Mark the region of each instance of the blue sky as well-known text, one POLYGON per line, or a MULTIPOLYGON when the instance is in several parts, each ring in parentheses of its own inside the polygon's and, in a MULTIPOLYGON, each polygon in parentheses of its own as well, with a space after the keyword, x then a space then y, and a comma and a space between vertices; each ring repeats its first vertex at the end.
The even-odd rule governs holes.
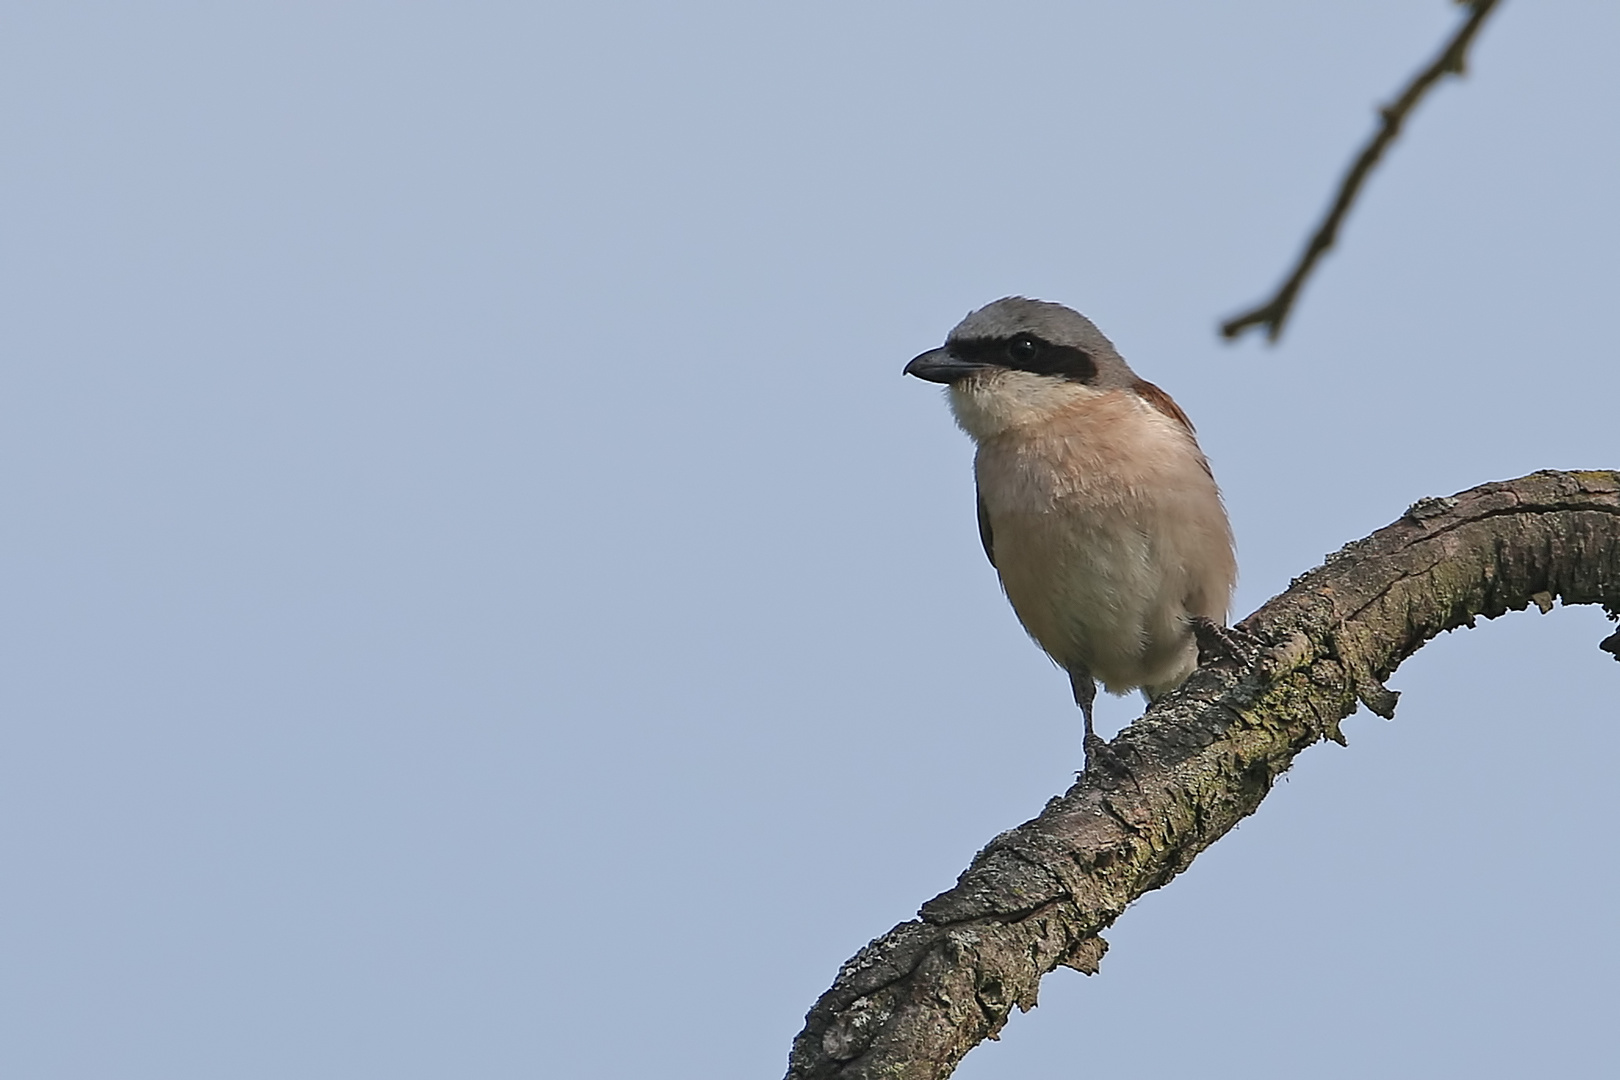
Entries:
MULTIPOLYGON (((14 1078, 778 1076, 803 1014, 848 955, 951 884, 979 846, 1065 788, 1082 757, 1066 681, 1022 635, 977 545, 967 443, 933 389, 899 373, 971 308, 1014 292, 1074 305, 1191 413, 1226 494, 1239 542, 1241 616, 1341 544, 1394 520, 1411 501, 1546 467, 1620 467, 1620 371, 1608 319, 1620 274, 1618 9, 1576 0, 1506 4, 1478 42, 1471 73, 1423 105, 1304 295, 1280 348, 1219 342, 1215 324, 1275 285, 1384 101, 1456 25, 1450 3, 737 4, 12 4, 0 16, 0 351, 0 1070, 14 1078)), ((1619 666, 1599 651, 1601 612, 1519 614, 1431 644, 1397 673, 1398 718, 1348 721, 1349 748, 1312 748, 1253 818, 1120 920, 1099 977, 1050 976, 1039 1007, 966 1059, 959 1077, 1593 1075, 1608 1066, 1619 954, 1610 848, 1619 666)), ((1135 698, 1101 702, 1105 730, 1138 715, 1135 698)))

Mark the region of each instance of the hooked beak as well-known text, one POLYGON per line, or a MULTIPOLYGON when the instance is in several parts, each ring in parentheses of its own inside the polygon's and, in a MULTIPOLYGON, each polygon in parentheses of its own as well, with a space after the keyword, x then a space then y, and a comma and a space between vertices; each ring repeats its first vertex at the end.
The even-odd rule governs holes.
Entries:
POLYGON ((947 346, 930 350, 917 356, 906 365, 903 374, 914 376, 927 381, 944 384, 950 384, 985 369, 986 365, 964 360, 952 354, 947 346))

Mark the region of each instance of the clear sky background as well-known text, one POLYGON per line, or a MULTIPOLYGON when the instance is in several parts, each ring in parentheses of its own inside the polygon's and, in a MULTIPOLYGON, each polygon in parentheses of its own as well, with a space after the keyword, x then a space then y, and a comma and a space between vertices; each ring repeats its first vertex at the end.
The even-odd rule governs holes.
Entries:
MULTIPOLYGON (((1242 616, 1339 545, 1394 520, 1412 500, 1548 467, 1620 467, 1620 376, 1613 319, 1620 276, 1620 6, 1595 0, 1509 1, 1477 45, 1472 72, 1424 104, 1311 286, 1280 348, 1218 342, 1214 325, 1274 286, 1384 101, 1446 37, 1459 15, 1449 3, 591 3, 12 3, 0 16, 0 1073, 11 1079, 778 1077, 804 1013, 849 955, 945 888, 989 837, 1035 814, 1083 760, 1066 681, 1022 635, 978 546, 967 443, 935 389, 899 374, 973 306, 1016 292, 1078 307, 1192 414, 1227 496, 1240 546, 1242 616)), ((1589 1076, 1612 1070, 1620 950, 1613 851, 1620 667, 1599 651, 1600 611, 1519 614, 1433 644, 1398 672, 1399 716, 1348 721, 1349 748, 1312 748, 1253 818, 1117 923, 1100 976, 1051 975, 1038 1008, 966 1059, 961 1078, 1589 1076)), ((1102 703, 1109 730, 1139 714, 1136 698, 1102 703)))

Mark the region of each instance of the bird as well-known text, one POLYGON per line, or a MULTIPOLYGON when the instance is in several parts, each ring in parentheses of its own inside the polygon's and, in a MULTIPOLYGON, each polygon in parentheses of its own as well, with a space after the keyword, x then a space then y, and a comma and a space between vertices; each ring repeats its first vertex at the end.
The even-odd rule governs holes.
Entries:
POLYGON ((1091 320, 1061 304, 1012 295, 971 312, 948 335, 943 346, 917 355, 903 373, 944 386, 956 422, 976 445, 974 463, 979 539, 1025 632, 1068 676, 1083 719, 1086 760, 1108 749, 1094 732, 1092 711, 1098 682, 1113 695, 1139 688, 1150 703, 1182 684, 1199 663, 1197 631, 1206 628, 1222 641, 1237 570, 1234 540, 1223 499, 1189 418, 1166 391, 1139 377, 1091 320))

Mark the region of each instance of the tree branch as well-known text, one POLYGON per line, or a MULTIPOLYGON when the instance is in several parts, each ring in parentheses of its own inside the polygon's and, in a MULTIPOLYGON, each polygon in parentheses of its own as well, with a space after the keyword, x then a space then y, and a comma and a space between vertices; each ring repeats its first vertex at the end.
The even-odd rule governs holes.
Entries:
POLYGON ((1291 273, 1270 300, 1221 324, 1221 334, 1231 340, 1251 327, 1265 327, 1269 341, 1277 341, 1301 287, 1323 254, 1333 246, 1340 226, 1359 193, 1366 178, 1399 133, 1407 117, 1427 92, 1447 74, 1463 74, 1468 50, 1482 24, 1498 4, 1498 0, 1460 0, 1472 9, 1448 44, 1428 66, 1420 72, 1391 105, 1380 108, 1382 124, 1343 177, 1336 196, 1326 216, 1308 242, 1291 273))
POLYGON ((1382 681, 1435 634, 1531 605, 1599 603, 1613 615, 1620 611, 1620 472, 1545 472, 1415 504, 1395 523, 1342 549, 1238 625, 1259 647, 1252 661, 1226 658, 1204 663, 1183 688, 1159 701, 1109 745, 1129 774, 1089 769, 1036 818, 995 838, 976 856, 955 887, 923 905, 918 919, 901 924, 857 953, 809 1013, 789 1057, 789 1080, 938 1080, 949 1075, 968 1050, 1003 1027, 1013 1006, 1034 1007, 1040 978, 1062 964, 1093 974, 1107 945, 1099 936, 1140 895, 1165 885, 1258 805, 1298 752, 1326 738, 1344 742, 1339 725, 1362 702, 1378 715, 1391 716, 1397 699, 1382 681))

